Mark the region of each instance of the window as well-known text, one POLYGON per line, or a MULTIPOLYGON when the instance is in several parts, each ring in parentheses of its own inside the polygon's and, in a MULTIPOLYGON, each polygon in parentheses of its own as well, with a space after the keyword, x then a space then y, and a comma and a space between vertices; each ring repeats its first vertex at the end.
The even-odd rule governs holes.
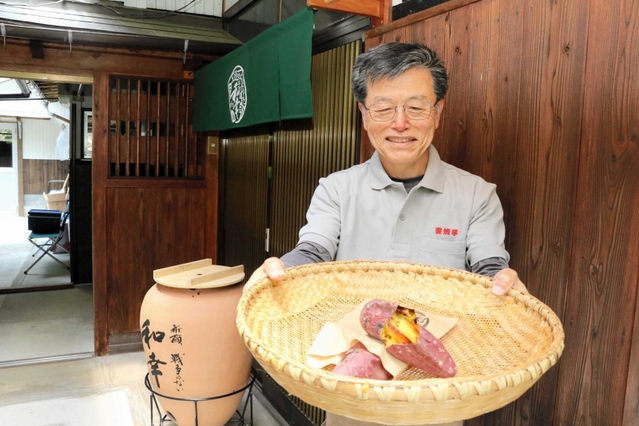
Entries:
POLYGON ((0 167, 5 167, 9 168, 13 167, 13 150, 12 152, 13 131, 8 129, 0 129, 0 167))

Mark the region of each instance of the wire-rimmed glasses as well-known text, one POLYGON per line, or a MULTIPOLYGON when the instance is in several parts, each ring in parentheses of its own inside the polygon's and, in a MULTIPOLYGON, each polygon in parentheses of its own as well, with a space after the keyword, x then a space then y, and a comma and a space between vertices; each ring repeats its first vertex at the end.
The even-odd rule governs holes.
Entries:
POLYGON ((402 105, 398 105, 388 102, 381 102, 375 103, 369 106, 363 105, 372 120, 380 122, 391 121, 396 115, 398 108, 402 108, 407 118, 414 120, 424 120, 429 118, 435 106, 429 103, 421 101, 410 101, 402 105))

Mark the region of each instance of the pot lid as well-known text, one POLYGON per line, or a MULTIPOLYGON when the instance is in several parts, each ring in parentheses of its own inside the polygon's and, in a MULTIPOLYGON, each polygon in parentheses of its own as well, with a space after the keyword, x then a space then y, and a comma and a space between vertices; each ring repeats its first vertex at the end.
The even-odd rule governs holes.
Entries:
POLYGON ((243 265, 231 267, 212 264, 212 259, 204 259, 187 263, 159 269, 153 271, 153 277, 156 283, 174 288, 189 289, 194 289, 217 288, 232 285, 242 281, 245 275, 243 265))

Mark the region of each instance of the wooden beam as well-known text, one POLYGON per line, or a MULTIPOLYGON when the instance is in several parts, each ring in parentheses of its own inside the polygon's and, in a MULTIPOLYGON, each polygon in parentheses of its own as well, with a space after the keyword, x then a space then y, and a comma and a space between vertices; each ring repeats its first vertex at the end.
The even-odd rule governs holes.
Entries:
POLYGON ((307 5, 315 9, 326 10, 370 17, 372 26, 374 27, 390 23, 392 16, 392 0, 307 0, 307 5))
MULTIPOLYGON (((36 78, 40 74, 46 75, 49 80, 59 79, 59 81, 89 84, 93 83, 93 71, 107 70, 112 73, 121 73, 126 75, 147 76, 158 76, 182 79, 184 68, 182 53, 130 49, 75 45, 71 54, 67 45, 60 43, 43 43, 45 59, 41 60, 34 60, 31 56, 30 45, 28 41, 8 38, 6 46, 0 50, 0 70, 5 77, 24 78, 29 75, 38 80, 43 80, 42 76, 36 78)), ((196 55, 203 59, 203 64, 213 61, 217 56, 205 55, 196 55)), ((187 56, 187 61, 195 56, 187 56)))
MULTIPOLYGON (((40 80, 46 77, 47 80, 69 83, 86 84, 93 84, 93 78, 90 71, 82 72, 83 75, 55 74, 47 73, 46 70, 49 69, 46 65, 39 68, 35 71, 30 72, 22 71, 17 71, 17 70, 4 67, 4 62, 0 66, 0 75, 11 78, 33 80, 40 80)), ((81 71, 75 70, 79 73, 81 71)))
POLYGON ((380 28, 373 27, 373 28, 365 33, 365 38, 370 38, 379 36, 385 33, 393 31, 399 28, 406 27, 425 20, 434 16, 441 15, 477 2, 481 0, 450 0, 440 4, 406 16, 380 28))
POLYGON ((54 113, 52 113, 52 116, 59 120, 60 120, 66 123, 70 124, 70 120, 66 118, 61 116, 54 113))
POLYGON ((392 18, 392 0, 379 0, 380 4, 380 16, 371 18, 371 24, 372 28, 380 27, 391 22, 392 18))
POLYGON ((31 55, 32 59, 44 59, 44 49, 43 44, 41 41, 35 40, 30 40, 30 47, 31 55))

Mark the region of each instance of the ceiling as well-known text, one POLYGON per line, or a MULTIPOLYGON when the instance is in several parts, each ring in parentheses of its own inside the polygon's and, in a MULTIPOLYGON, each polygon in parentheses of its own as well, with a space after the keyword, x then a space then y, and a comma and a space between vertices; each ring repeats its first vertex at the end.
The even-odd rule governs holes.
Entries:
MULTIPOLYGON (((70 50, 79 45, 179 52, 186 56, 186 53, 222 56, 243 43, 223 29, 221 18, 180 14, 163 11, 143 10, 123 7, 121 3, 104 0, 14 0, 10 2, 0 2, 0 26, 3 43, 8 38, 28 40, 32 43, 51 42, 68 44, 70 50)), ((15 77, 17 81, 28 82, 39 89, 42 98, 50 102, 57 102, 61 95, 88 95, 91 91, 91 83, 78 81, 70 83, 68 77, 51 75, 46 80, 40 77, 23 73, 7 73, 6 77, 15 77)), ((0 93, 0 100, 11 101, 12 94, 0 93)), ((24 98, 30 95, 16 91, 13 97, 24 98)))
MULTIPOLYGON (((233 4, 221 17, 180 12, 188 6, 203 8, 204 2, 222 1, 220 0, 173 0, 176 8, 183 3, 187 5, 174 10, 125 7, 123 1, 101 0, 0 0, 0 27, 5 43, 7 38, 16 38, 69 44, 69 50, 79 44, 177 52, 221 56, 231 51, 269 27, 284 20, 306 7, 306 0, 226 0, 233 4)), ((393 20, 442 3, 449 0, 393 0, 393 20)), ((346 14, 322 10, 316 12, 314 34, 334 27, 354 16, 346 14)), ((165 3, 158 0, 157 7, 165 3)), ((167 9, 170 3, 166 1, 167 9)))
MULTIPOLYGON (((113 47, 123 47, 221 56, 235 49, 261 32, 307 7, 306 0, 238 0, 224 18, 220 17, 125 7, 120 2, 105 0, 13 0, 9 2, 0 1, 0 25, 3 37, 44 41, 68 44, 70 51, 77 44, 113 47)), ((354 16, 337 12, 320 10, 316 12, 314 33, 323 31, 354 16)), ((197 0, 207 2, 213 0, 197 0)))
MULTIPOLYGON (((186 57, 187 53, 221 56, 231 51, 269 27, 306 7, 306 0, 240 0, 233 9, 237 11, 231 20, 224 22, 217 17, 124 7, 121 2, 105 0, 13 0, 9 2, 0 1, 0 27, 5 43, 7 38, 28 40, 32 43, 51 42, 68 44, 70 50, 80 45, 180 52, 186 57)), ((17 75, 13 73, 6 76, 29 81, 38 86, 44 99, 55 102, 60 98, 60 89, 69 79, 63 76, 49 76, 44 80, 35 75, 17 75)), ((320 34, 326 27, 343 20, 349 16, 333 12, 317 11, 315 23, 316 33, 320 34)), ((67 94, 75 95, 83 82, 77 81, 70 87, 66 87, 67 94)))
POLYGON ((44 98, 45 98, 51 102, 57 102, 59 99, 59 91, 57 82, 45 81, 40 81, 34 80, 33 83, 37 85, 44 98))
POLYGON ((10 78, 0 78, 0 116, 40 118, 49 118, 50 114, 46 106, 46 103, 42 101, 40 92, 36 90, 31 82, 24 80, 18 80, 10 78))
POLYGON ((111 47, 119 47, 216 55, 222 55, 231 51, 243 43, 222 28, 221 18, 146 10, 142 12, 137 9, 123 7, 120 3, 98 0, 89 3, 67 0, 50 1, 40 4, 32 0, 15 0, 10 3, 0 1, 0 25, 3 37, 63 43, 68 44, 70 50, 77 44, 111 47))

